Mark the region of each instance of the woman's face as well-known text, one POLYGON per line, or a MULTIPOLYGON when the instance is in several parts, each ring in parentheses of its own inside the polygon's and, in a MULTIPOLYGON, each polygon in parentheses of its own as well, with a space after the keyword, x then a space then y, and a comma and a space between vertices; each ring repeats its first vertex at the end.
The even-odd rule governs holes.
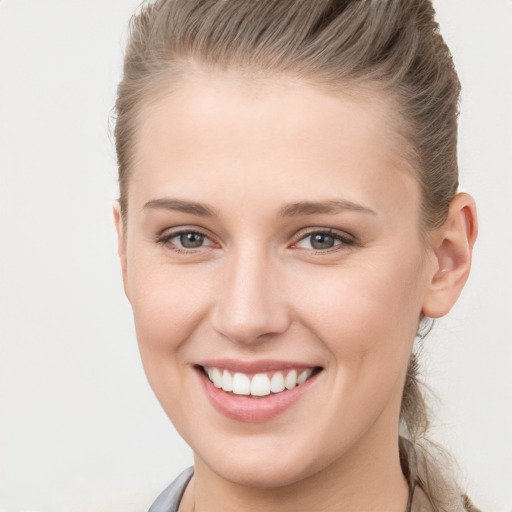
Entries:
POLYGON ((418 183, 404 168, 392 131, 387 101, 376 94, 331 96, 317 89, 282 79, 254 82, 237 76, 196 76, 145 108, 138 132, 134 170, 129 182, 127 236, 121 240, 126 291, 133 308, 142 361, 150 383, 167 414, 195 453, 196 465, 234 482, 257 486, 281 486, 335 467, 340 470, 370 454, 375 457, 396 444, 401 391, 433 264, 428 249, 420 238, 420 195, 418 183))

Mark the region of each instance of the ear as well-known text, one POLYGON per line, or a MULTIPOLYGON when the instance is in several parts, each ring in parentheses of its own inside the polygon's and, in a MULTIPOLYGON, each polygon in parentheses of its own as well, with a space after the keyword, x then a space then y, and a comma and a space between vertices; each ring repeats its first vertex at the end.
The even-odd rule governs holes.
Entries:
POLYGON ((473 247, 477 236, 477 223, 476 208, 474 200, 469 194, 459 193, 450 204, 448 216, 443 226, 435 231, 431 238, 431 244, 434 256, 434 265, 427 292, 423 302, 422 313, 426 316, 432 318, 438 318, 448 313, 457 300, 468 277, 471 265, 473 247))
POLYGON ((113 213, 115 225, 117 233, 118 247, 118 253, 120 260, 122 272, 122 276, 124 289, 126 296, 129 298, 127 279, 127 261, 126 238, 126 233, 124 225, 119 201, 116 201, 113 206, 113 213))

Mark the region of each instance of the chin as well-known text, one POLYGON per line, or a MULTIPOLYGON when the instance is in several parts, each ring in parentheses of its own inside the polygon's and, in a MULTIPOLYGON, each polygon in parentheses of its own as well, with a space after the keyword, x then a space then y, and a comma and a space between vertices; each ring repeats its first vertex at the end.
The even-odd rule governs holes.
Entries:
POLYGON ((255 460, 233 461, 228 459, 220 462, 216 459, 215 464, 211 468, 217 475, 226 480, 241 486, 256 488, 264 488, 268 489, 288 486, 302 480, 310 475, 306 467, 298 467, 293 463, 288 463, 281 461, 277 464, 275 460, 267 461, 255 460))
POLYGON ((311 476, 322 470, 322 461, 329 465, 331 461, 319 456, 319 452, 315 450, 311 441, 305 445, 306 440, 290 440, 281 443, 258 441, 250 438, 238 443, 232 443, 228 446, 218 443, 216 449, 212 449, 213 442, 202 452, 198 446, 199 453, 195 452, 196 464, 205 465, 218 476, 230 482, 243 486, 257 488, 274 488, 288 486, 311 476), (308 453, 315 456, 308 458, 308 453))

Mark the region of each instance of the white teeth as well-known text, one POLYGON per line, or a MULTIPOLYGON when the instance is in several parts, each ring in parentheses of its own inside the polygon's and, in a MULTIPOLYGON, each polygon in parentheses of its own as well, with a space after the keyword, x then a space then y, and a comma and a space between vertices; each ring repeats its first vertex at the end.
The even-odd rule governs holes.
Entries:
POLYGON ((278 393, 284 390, 285 388, 285 383, 283 375, 281 372, 276 372, 273 376, 270 382, 270 388, 273 393, 278 393))
POLYGON ((267 396, 271 393, 280 393, 286 389, 290 390, 303 383, 312 375, 314 369, 310 368, 303 370, 298 374, 297 370, 291 369, 284 377, 283 372, 279 371, 274 373, 270 379, 267 373, 259 373, 254 375, 251 379, 248 375, 238 372, 233 375, 227 369, 221 370, 214 367, 204 367, 205 371, 209 379, 217 388, 221 388, 226 392, 232 392, 237 395, 267 396))
POLYGON ((297 383, 298 385, 301 384, 307 380, 312 374, 313 369, 306 369, 301 372, 297 378, 297 383))
POLYGON ((285 379, 285 387, 289 390, 294 388, 297 384, 297 371, 295 370, 290 370, 285 379))
POLYGON ((232 391, 233 389, 233 379, 229 371, 228 370, 224 370, 222 377, 222 389, 227 392, 232 391))
POLYGON ((217 368, 213 368, 212 373, 212 377, 211 379, 215 387, 220 388, 222 387, 222 377, 220 372, 217 368))
POLYGON ((235 373, 232 384, 234 394, 243 395, 250 395, 251 389, 251 382, 249 378, 245 374, 241 373, 235 373))
POLYGON ((266 374, 257 374, 253 376, 251 383, 251 395, 256 396, 265 396, 270 394, 271 390, 270 380, 266 374))

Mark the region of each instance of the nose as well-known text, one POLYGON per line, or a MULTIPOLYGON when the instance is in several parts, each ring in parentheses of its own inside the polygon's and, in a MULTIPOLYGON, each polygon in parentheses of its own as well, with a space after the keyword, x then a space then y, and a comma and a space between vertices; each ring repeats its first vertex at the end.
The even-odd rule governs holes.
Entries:
POLYGON ((232 255, 227 261, 224 270, 219 276, 219 287, 216 304, 213 309, 213 325, 216 331, 233 342, 247 344, 260 343, 286 331, 290 323, 290 315, 283 292, 282 280, 277 265, 272 263, 271 258, 249 251, 244 254, 240 253, 232 255))

